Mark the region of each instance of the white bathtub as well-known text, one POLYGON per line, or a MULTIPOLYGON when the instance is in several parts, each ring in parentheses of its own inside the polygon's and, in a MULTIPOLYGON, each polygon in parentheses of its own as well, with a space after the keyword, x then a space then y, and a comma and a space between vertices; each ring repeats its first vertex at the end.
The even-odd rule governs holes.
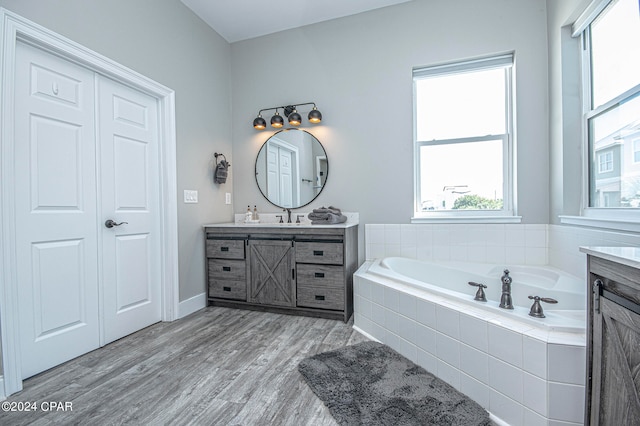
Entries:
POLYGON ((552 267, 445 262, 424 262, 405 258, 391 257, 365 262, 354 275, 354 328, 374 339, 386 344, 469 396, 490 412, 496 424, 524 425, 581 424, 583 416, 586 355, 585 344, 585 320, 586 282, 552 267), (505 268, 511 270, 514 311, 498 308, 501 291, 501 277, 505 268), (546 318, 535 318, 528 315, 532 303, 530 295, 557 299, 559 304, 542 304, 546 318), (489 286, 486 290, 487 302, 474 301, 476 288, 468 285, 469 280, 489 286))
POLYGON ((585 286, 581 279, 554 268, 539 266, 497 265, 477 263, 447 262, 429 262, 397 257, 390 257, 374 261, 366 273, 393 280, 399 283, 469 304, 475 308, 486 310, 488 317, 494 318, 499 316, 520 321, 543 329, 559 331, 585 333, 585 286), (501 279, 504 269, 509 269, 512 280, 511 292, 514 310, 499 308, 501 293, 501 279), (541 302, 546 318, 536 318, 528 315, 533 301, 527 296, 537 296, 555 299, 558 304, 549 304, 541 302), (477 288, 469 285, 470 281, 487 285, 485 291, 487 302, 474 301, 477 288))

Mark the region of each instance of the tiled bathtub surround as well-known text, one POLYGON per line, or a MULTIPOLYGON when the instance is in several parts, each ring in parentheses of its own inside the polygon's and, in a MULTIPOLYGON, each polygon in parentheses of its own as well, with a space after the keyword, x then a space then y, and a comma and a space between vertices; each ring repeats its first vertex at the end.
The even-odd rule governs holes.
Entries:
POLYGON ((366 224, 365 228, 365 254, 367 260, 391 256, 399 256, 422 260, 449 260, 490 263, 508 266, 513 265, 549 265, 584 278, 586 273, 586 256, 577 249, 581 246, 640 246, 640 235, 636 233, 622 233, 568 226, 537 224, 366 224))
POLYGON ((469 396, 502 421, 512 425, 576 425, 581 423, 584 407, 585 335, 548 331, 490 314, 461 303, 380 277, 373 279, 366 274, 367 261, 354 277, 354 326, 374 338, 388 345, 469 396))
MULTIPOLYGON (((361 274, 365 263, 356 275, 354 281, 354 323, 357 328, 388 345, 470 396, 500 419, 512 425, 569 425, 582 423, 584 404, 585 335, 542 331, 526 325, 505 321, 438 295, 429 294, 394 281, 372 280, 361 274)), ((465 225, 421 224, 367 224, 365 228, 365 255, 367 260, 391 256, 399 256, 428 261, 448 260, 470 262, 494 263, 500 265, 549 265, 584 279, 586 275, 586 256, 578 250, 580 246, 640 246, 640 236, 636 233, 620 233, 571 226, 504 224, 465 225)))

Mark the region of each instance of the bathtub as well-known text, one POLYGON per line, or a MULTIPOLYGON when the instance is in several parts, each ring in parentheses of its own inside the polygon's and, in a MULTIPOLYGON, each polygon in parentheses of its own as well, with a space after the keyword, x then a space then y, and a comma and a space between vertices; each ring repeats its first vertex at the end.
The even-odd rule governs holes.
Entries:
POLYGON ((453 262, 428 262, 396 257, 366 261, 354 275, 354 328, 371 338, 386 344, 469 396, 489 411, 494 421, 499 424, 526 425, 551 425, 559 421, 577 425, 582 423, 584 403, 585 365, 586 284, 580 279, 555 268, 543 266, 505 265, 453 262), (499 308, 503 269, 509 269, 512 282, 513 311, 499 308), (530 295, 557 299, 557 305, 541 302, 546 318, 536 318, 528 315, 532 302, 530 295), (474 301, 476 287, 468 286, 469 281, 484 283, 487 302, 474 301))
POLYGON ((406 285, 467 304, 478 309, 486 310, 488 316, 494 318, 502 316, 506 319, 515 320, 548 330, 584 333, 585 329, 586 310, 585 285, 581 279, 551 267, 511 265, 507 266, 476 263, 448 262, 429 262, 397 257, 391 257, 374 261, 368 270, 369 274, 390 279, 406 285), (499 308, 501 293, 501 279, 504 269, 509 269, 512 280, 511 292, 514 310, 499 308), (546 318, 536 318, 528 315, 533 301, 527 296, 537 296, 555 299, 558 304, 549 304, 541 302, 546 318), (487 302, 474 301, 477 288, 469 285, 470 281, 487 285, 485 291, 487 302))

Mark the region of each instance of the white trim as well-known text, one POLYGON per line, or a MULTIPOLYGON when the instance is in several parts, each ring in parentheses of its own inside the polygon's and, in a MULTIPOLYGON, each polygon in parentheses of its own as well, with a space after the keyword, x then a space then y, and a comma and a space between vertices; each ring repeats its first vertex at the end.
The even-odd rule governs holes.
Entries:
POLYGON ((4 392, 4 377, 2 376, 0 376, 0 401, 5 400, 6 398, 6 396, 4 392))
POLYGON ((177 318, 179 281, 178 272, 177 193, 175 99, 174 91, 87 48, 5 9, 0 7, 0 170, 1 175, 0 190, 0 270, 0 330, 2 342, 2 361, 5 395, 10 395, 22 389, 20 346, 17 306, 18 306, 16 271, 17 267, 15 234, 14 229, 14 194, 13 133, 15 47, 19 40, 44 49, 136 89, 158 99, 160 115, 160 173, 161 177, 160 204, 165 208, 161 213, 161 226, 160 239, 162 254, 162 321, 171 321, 177 318))
POLYGON ((190 298, 179 303, 178 310, 178 320, 185 317, 206 307, 207 305, 207 292, 202 293, 197 295, 190 298))
POLYGON ((587 28, 608 5, 612 0, 593 0, 585 9, 576 20, 572 26, 572 37, 577 37, 581 35, 583 31, 587 28))
POLYGON ((586 227, 597 228, 615 231, 623 231, 640 233, 640 221, 635 220, 607 218, 580 216, 559 215, 559 218, 562 224, 572 225, 586 227))
POLYGON ((502 223, 521 223, 522 217, 520 216, 455 216, 441 216, 419 217, 411 217, 411 223, 439 223, 446 224, 475 223, 497 224, 502 223))

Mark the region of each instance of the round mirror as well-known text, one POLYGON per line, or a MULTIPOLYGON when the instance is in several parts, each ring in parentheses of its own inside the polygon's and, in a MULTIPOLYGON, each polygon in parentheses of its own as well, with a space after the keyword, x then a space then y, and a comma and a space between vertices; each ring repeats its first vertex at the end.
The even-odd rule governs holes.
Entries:
POLYGON ((263 196, 274 205, 281 208, 298 208, 308 204, 320 194, 326 182, 328 171, 328 163, 326 153, 320 142, 310 133, 304 130, 296 129, 285 129, 274 134, 263 144, 257 156, 255 168, 256 182, 263 196))

